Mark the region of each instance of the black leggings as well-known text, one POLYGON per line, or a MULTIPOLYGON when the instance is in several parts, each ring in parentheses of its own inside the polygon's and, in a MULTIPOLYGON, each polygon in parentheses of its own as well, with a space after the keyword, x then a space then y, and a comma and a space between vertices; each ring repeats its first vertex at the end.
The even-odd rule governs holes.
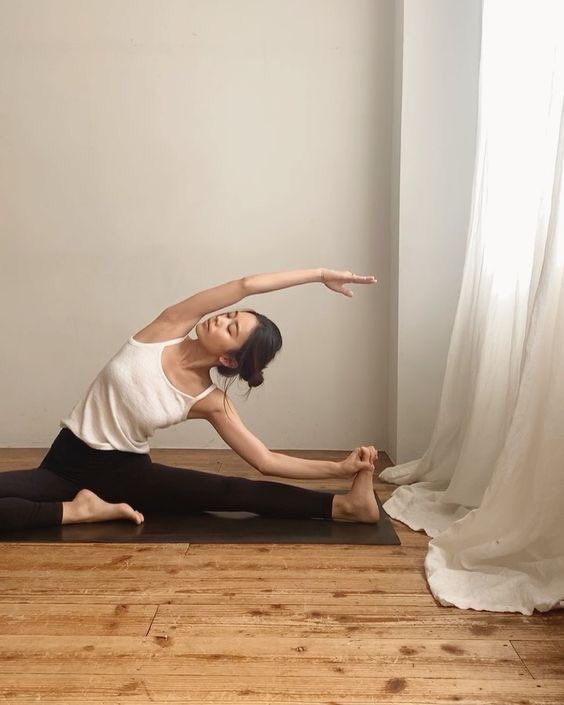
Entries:
POLYGON ((62 428, 38 468, 0 472, 0 530, 51 526, 62 524, 63 509, 62 502, 72 501, 79 489, 88 488, 109 503, 127 503, 147 517, 152 512, 188 514, 192 512, 213 511, 245 511, 265 516, 282 517, 331 519, 334 494, 281 483, 222 475, 190 469, 172 467, 152 462, 150 455, 116 450, 100 450, 90 447, 67 428, 62 428))

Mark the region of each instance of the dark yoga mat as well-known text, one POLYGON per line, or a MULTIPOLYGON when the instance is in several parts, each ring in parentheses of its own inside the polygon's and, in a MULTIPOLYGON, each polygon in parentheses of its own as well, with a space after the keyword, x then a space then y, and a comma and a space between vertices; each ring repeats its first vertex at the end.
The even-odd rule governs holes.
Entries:
POLYGON ((59 526, 0 532, 0 542, 101 543, 221 543, 236 544, 243 543, 366 544, 401 545, 400 541, 375 492, 380 511, 380 521, 376 524, 339 522, 329 520, 263 517, 250 512, 202 512, 183 515, 171 514, 153 514, 140 525, 125 520, 78 524, 67 524, 59 526))

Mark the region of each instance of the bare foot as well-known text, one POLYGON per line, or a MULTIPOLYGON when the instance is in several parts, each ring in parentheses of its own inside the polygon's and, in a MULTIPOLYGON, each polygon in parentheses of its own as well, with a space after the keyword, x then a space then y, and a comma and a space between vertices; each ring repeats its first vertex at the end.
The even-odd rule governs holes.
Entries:
POLYGON ((118 519, 128 519, 138 524, 142 523, 144 519, 143 515, 139 512, 134 510, 131 506, 125 503, 109 503, 105 501, 93 492, 87 489, 82 489, 77 494, 72 502, 63 502, 63 524, 72 523, 77 523, 100 522, 118 519))
POLYGON ((373 477, 374 469, 360 470, 355 477, 350 491, 343 495, 335 495, 335 510, 332 518, 339 521, 353 522, 374 523, 378 522, 380 515, 378 504, 374 493, 373 484, 373 477))

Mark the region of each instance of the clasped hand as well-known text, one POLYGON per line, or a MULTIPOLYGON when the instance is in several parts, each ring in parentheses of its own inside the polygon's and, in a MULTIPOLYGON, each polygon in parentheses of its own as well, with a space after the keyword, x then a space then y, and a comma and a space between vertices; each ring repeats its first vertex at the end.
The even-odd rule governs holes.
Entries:
POLYGON ((378 451, 372 446, 367 447, 358 447, 353 450, 346 459, 337 463, 337 477, 351 477, 355 475, 361 470, 374 469, 374 464, 378 457, 378 451))
POLYGON ((349 289, 347 289, 343 286, 348 283, 363 284, 377 283, 377 279, 373 275, 366 276, 353 274, 351 271, 339 271, 327 269, 321 269, 321 280, 328 288, 332 290, 352 298, 353 292, 349 289))

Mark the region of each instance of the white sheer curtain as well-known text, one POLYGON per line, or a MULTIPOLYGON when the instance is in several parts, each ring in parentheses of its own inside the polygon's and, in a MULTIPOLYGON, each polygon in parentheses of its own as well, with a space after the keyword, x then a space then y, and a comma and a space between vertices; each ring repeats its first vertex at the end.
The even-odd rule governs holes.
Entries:
POLYGON ((480 610, 519 612, 526 615, 558 607, 564 596, 564 202, 562 177, 564 150, 564 2, 560 0, 483 0, 477 144, 470 226, 461 291, 451 339, 439 410, 429 447, 421 458, 386 470, 379 477, 400 486, 383 506, 389 515, 416 530, 423 529, 432 539, 424 562, 431 593, 441 604, 480 610))

